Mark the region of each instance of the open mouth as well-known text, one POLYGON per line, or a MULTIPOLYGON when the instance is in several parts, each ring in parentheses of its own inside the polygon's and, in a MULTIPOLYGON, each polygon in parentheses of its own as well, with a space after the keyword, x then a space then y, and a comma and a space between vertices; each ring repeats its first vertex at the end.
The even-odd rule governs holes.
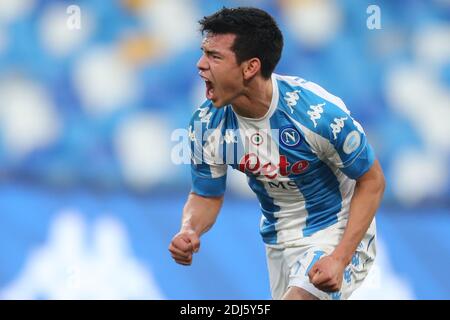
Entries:
POLYGON ((211 81, 205 79, 206 91, 206 98, 210 100, 212 100, 212 99, 214 95, 214 87, 211 81))

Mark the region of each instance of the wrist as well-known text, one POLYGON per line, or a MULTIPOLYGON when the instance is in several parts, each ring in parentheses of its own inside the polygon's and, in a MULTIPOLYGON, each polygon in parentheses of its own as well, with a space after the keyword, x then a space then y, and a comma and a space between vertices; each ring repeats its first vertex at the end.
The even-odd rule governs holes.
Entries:
POLYGON ((190 223, 186 222, 184 224, 183 222, 180 228, 180 232, 187 232, 194 231, 194 229, 190 223))
POLYGON ((349 252, 345 252, 345 251, 339 248, 337 248, 332 252, 331 256, 335 259, 339 261, 345 266, 347 266, 351 261, 353 253, 349 252))
POLYGON ((182 232, 191 233, 191 234, 193 233, 197 235, 199 238, 200 234, 190 223, 183 223, 180 229, 180 233, 182 232))

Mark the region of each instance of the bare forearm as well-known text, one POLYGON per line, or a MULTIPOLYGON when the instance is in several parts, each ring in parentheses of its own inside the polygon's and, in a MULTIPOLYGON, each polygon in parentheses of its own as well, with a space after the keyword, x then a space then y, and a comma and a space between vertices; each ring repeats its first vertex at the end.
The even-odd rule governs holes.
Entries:
POLYGON ((215 222, 220 210, 221 206, 223 202, 223 197, 219 197, 209 198, 204 197, 191 193, 189 196, 185 206, 183 210, 181 230, 190 229, 196 232, 199 237, 201 235, 210 229, 215 222))
POLYGON ((369 172, 365 174, 362 178, 357 181, 351 203, 350 208, 349 218, 343 237, 333 253, 334 256, 344 261, 347 265, 351 260, 353 254, 366 233, 373 219, 381 201, 383 195, 385 184, 382 172, 378 162, 376 162, 369 172))

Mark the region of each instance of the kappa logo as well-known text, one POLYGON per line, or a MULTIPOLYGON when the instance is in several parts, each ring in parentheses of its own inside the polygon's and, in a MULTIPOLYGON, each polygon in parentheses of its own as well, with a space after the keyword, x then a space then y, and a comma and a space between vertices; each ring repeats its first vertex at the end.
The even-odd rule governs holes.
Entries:
POLYGON ((315 105, 311 105, 310 108, 312 110, 307 111, 307 113, 310 117, 310 119, 313 123, 315 128, 317 125, 316 119, 317 120, 319 120, 321 117, 322 112, 323 114, 323 107, 325 104, 326 103, 322 103, 315 105))
POLYGON ((224 140, 226 144, 235 143, 237 143, 237 137, 233 131, 234 130, 226 130, 224 137, 224 140))
POLYGON ((350 283, 351 281, 351 270, 350 268, 346 268, 344 272, 344 278, 347 283, 350 283))
POLYGON ((353 266, 357 267, 360 263, 359 253, 357 252, 355 252, 353 256, 352 255, 352 259, 351 262, 353 266))
POLYGON ((342 293, 340 292, 332 292, 334 293, 330 293, 331 299, 334 300, 341 300, 342 293))
POLYGON ((200 111, 198 116, 199 116, 201 122, 203 123, 207 123, 207 125, 209 124, 211 116, 212 116, 212 112, 208 112, 209 108, 207 107, 203 108, 199 108, 200 111))
POLYGON ((292 126, 287 126, 289 127, 285 127, 280 130, 280 143, 287 147, 294 147, 300 144, 301 140, 301 136, 297 129, 296 128, 292 126))
POLYGON ((330 124, 330 128, 331 127, 334 139, 335 140, 337 139, 337 135, 341 132, 342 129, 345 125, 344 121, 348 119, 348 117, 342 117, 340 118, 336 118, 334 119, 334 123, 330 124))
POLYGON ((196 142, 195 132, 193 131, 192 124, 190 127, 189 125, 188 136, 191 142, 196 142))
POLYGON ((288 106, 291 110, 291 113, 295 112, 294 111, 294 107, 296 106, 299 99, 299 97, 298 92, 299 94, 300 90, 294 90, 296 91, 288 92, 286 93, 286 97, 284 97, 285 100, 288 106))

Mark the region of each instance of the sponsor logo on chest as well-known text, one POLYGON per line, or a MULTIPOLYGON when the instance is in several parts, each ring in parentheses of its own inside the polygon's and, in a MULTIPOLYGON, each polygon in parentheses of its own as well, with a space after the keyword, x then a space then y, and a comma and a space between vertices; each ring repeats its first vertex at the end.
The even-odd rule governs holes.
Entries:
POLYGON ((300 160, 293 163, 288 162, 286 155, 280 155, 278 164, 274 164, 270 162, 263 163, 258 156, 254 153, 248 153, 242 157, 239 163, 238 169, 245 173, 249 173, 255 175, 262 175, 270 179, 275 179, 280 176, 286 177, 290 175, 298 175, 303 173, 307 170, 309 166, 309 162, 306 160, 300 160))

